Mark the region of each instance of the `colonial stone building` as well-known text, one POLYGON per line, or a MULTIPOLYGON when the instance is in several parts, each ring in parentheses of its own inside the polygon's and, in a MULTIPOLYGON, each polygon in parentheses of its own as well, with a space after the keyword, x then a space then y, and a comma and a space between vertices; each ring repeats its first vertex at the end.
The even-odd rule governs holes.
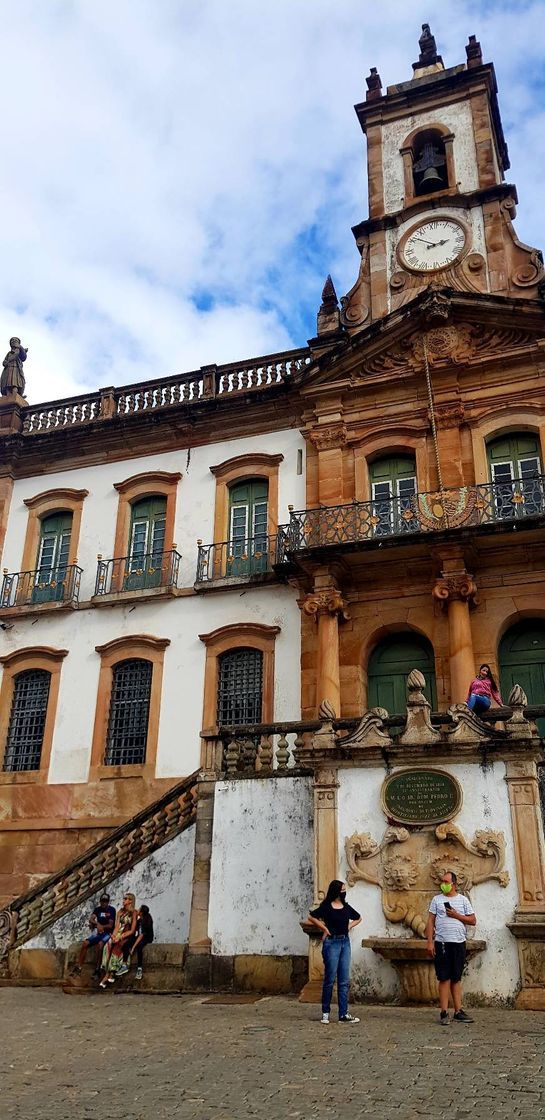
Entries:
MULTIPOLYGON (((357 282, 339 302, 331 279, 325 283, 315 337, 300 349, 31 406, 15 389, 1 397, 2 679, 0 698, 0 893, 6 906, 5 938, 18 946, 84 901, 101 882, 141 872, 139 883, 163 916, 163 943, 189 945, 185 983, 275 987, 303 985, 307 939, 298 922, 330 876, 348 874, 367 919, 367 943, 355 954, 357 990, 378 999, 408 993, 411 983, 400 968, 399 925, 416 940, 442 852, 465 868, 466 884, 486 913, 478 929, 483 963, 471 977, 475 999, 513 999, 522 984, 526 1006, 539 1006, 545 982, 543 833, 536 782, 542 742, 523 710, 545 704, 545 363, 544 273, 541 252, 520 243, 514 228, 516 189, 504 179, 509 167, 493 69, 470 36, 464 63, 446 69, 426 26, 411 79, 384 89, 374 68, 356 115, 368 142, 369 216, 353 229, 360 260, 357 282), (460 793, 441 813, 413 819, 387 800, 388 774, 424 773, 433 761, 429 806, 438 773, 460 793), (490 663, 514 712, 484 724, 461 710, 476 665, 490 663), (417 879, 422 861, 430 863, 429 878, 417 879)), ((57 949, 63 938, 51 934, 35 944, 57 949)))

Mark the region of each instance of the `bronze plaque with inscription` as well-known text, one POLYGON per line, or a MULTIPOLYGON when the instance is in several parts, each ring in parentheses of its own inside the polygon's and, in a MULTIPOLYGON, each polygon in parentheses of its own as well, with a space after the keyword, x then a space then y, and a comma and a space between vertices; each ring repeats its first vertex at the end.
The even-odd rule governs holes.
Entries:
POLYGON ((399 823, 420 825, 435 824, 451 819, 459 812, 462 802, 462 790, 456 779, 444 770, 422 768, 399 771, 386 780, 382 789, 382 803, 385 814, 399 823))

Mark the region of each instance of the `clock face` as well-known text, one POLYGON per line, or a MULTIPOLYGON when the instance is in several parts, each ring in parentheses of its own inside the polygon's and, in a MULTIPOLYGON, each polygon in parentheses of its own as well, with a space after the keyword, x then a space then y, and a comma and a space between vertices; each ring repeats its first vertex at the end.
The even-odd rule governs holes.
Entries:
POLYGON ((418 272, 430 272, 446 268, 456 261, 463 253, 466 247, 468 236, 464 227, 454 219, 446 218, 434 218, 421 223, 407 233, 400 244, 399 254, 405 267, 418 272))

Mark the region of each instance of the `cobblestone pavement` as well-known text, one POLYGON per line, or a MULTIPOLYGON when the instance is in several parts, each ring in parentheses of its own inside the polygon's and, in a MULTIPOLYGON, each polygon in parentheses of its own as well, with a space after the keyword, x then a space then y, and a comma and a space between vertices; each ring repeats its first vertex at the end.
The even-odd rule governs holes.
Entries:
POLYGON ((432 1010, 360 1007, 361 1024, 320 1026, 318 1009, 287 998, 264 998, 251 1005, 211 1005, 193 996, 98 995, 69 997, 54 989, 0 989, 0 1117, 5 1120, 228 1120, 311 1118, 348 1120, 366 1115, 381 1120, 490 1119, 542 1120, 545 1115, 545 1014, 478 1009, 473 1027, 456 1024, 441 1029, 432 1010))

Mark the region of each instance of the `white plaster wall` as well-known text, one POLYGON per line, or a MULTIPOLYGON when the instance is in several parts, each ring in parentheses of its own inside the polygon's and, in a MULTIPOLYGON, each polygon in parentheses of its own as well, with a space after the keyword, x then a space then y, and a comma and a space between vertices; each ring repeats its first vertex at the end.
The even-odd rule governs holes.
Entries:
POLYGON ((272 584, 180 598, 43 615, 33 625, 34 619, 15 620, 13 629, 3 636, 3 652, 40 644, 70 650, 62 664, 60 688, 48 782, 86 782, 88 775, 100 664, 96 646, 122 636, 143 633, 169 639, 171 644, 165 649, 156 773, 158 777, 185 776, 199 766, 203 702, 205 647, 198 636, 223 625, 249 621, 281 627, 276 639, 274 719, 291 720, 300 718, 300 618, 295 592, 289 587, 272 584))
MULTIPOLYGON (((157 851, 143 860, 127 873, 104 885, 116 909, 121 905, 123 894, 128 891, 135 894, 137 906, 143 903, 149 906, 154 922, 155 943, 184 944, 188 940, 191 899, 195 833, 194 825, 164 845, 157 851)), ((99 894, 68 913, 42 933, 25 944, 25 948, 64 948, 89 936, 88 917, 99 900, 99 894)))
POLYGON ((304 464, 305 444, 299 430, 290 430, 214 443, 207 446, 127 459, 121 462, 86 465, 70 470, 15 480, 2 560, 4 567, 13 573, 21 570, 23 547, 28 517, 24 501, 44 491, 60 487, 81 488, 90 491, 84 502, 78 556, 79 564, 83 569, 80 601, 88 600, 94 592, 98 553, 106 559, 113 556, 115 529, 119 496, 113 485, 134 475, 153 470, 180 472, 182 476, 178 486, 174 540, 182 557, 179 585, 192 588, 195 579, 197 556, 197 538, 206 544, 213 542, 213 530, 216 481, 209 468, 232 457, 255 452, 284 455, 279 467, 279 523, 289 520, 288 503, 303 509, 305 505, 305 467, 301 475, 297 475, 297 451, 302 448, 304 464))
MULTIPOLYGON (((276 642, 275 681, 275 719, 298 719, 300 715, 300 619, 295 593, 285 585, 264 585, 142 603, 136 602, 68 612, 45 612, 32 618, 13 619, 13 629, 0 632, 0 648, 3 655, 27 646, 45 645, 70 650, 62 665, 60 690, 49 774, 50 783, 87 781, 100 663, 95 647, 118 637, 144 633, 171 640, 165 654, 156 774, 160 777, 187 775, 199 765, 199 734, 202 724, 205 648, 198 636, 223 625, 249 621, 281 627, 276 642)), ((220 443, 194 449, 86 467, 15 482, 2 564, 11 571, 20 571, 28 514, 24 499, 63 485, 90 491, 84 502, 78 557, 83 573, 80 602, 88 601, 94 590, 97 552, 107 558, 113 555, 118 496, 113 485, 135 474, 154 469, 181 472, 176 509, 175 541, 183 556, 179 585, 191 588, 195 579, 198 537, 206 543, 212 542, 216 481, 209 468, 231 457, 253 451, 284 454, 279 470, 279 520, 288 520, 288 503, 305 506, 304 475, 297 475, 297 451, 304 445, 299 431, 287 431, 220 443)))
POLYGON ((403 119, 384 124, 382 156, 386 213, 394 213, 402 209, 404 202, 404 185, 403 162, 400 150, 407 136, 416 128, 422 129, 439 122, 455 135, 453 145, 457 182, 460 192, 467 192, 478 189, 478 175, 471 108, 469 101, 465 101, 420 113, 405 116, 403 119))
MULTIPOLYGON (((455 821, 467 838, 472 839, 476 830, 488 828, 503 831, 506 843, 506 866, 510 876, 509 885, 504 889, 495 881, 476 886, 471 893, 471 900, 477 915, 477 925, 474 936, 487 941, 487 949, 470 963, 464 983, 465 991, 478 999, 507 1000, 515 994, 519 985, 519 970, 516 942, 506 926, 513 918, 517 900, 516 874, 511 823, 504 764, 498 761, 485 770, 475 764, 454 764, 441 767, 458 779, 464 794, 463 806, 455 821)), ((363 923, 352 937, 354 985, 361 994, 384 999, 395 998, 400 988, 393 967, 369 949, 362 949, 361 940, 371 936, 401 938, 412 937, 411 931, 401 925, 386 921, 382 912, 380 888, 360 881, 349 890, 349 901, 363 915, 363 923)), ((387 824, 380 807, 380 790, 385 777, 384 769, 374 768, 367 770, 341 770, 339 776, 339 877, 345 877, 348 871, 344 850, 344 840, 354 832, 369 832, 377 842, 381 839, 387 824)))
POLYGON ((304 955, 308 950, 308 940, 299 925, 312 903, 312 872, 313 826, 311 779, 302 777, 223 782, 216 786, 210 897, 209 931, 214 953, 220 955, 245 954, 304 955))

